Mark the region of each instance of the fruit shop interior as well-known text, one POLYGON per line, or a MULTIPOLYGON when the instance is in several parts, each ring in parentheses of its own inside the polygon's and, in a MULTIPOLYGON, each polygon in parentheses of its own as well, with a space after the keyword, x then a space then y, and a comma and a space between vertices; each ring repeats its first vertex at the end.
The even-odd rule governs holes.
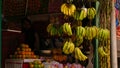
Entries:
MULTIPOLYGON (((107 0, 107 4, 100 0, 96 1, 97 0, 91 0, 87 1, 81 0, 3 0, 2 11, 3 16, 2 25, 2 67, 5 68, 9 68, 9 66, 7 66, 6 62, 11 61, 15 61, 19 59, 23 60, 26 59, 29 61, 29 65, 23 65, 29 68, 41 68, 46 66, 47 62, 55 63, 56 62, 64 66, 62 67, 57 67, 58 68, 63 68, 63 67, 68 68, 97 68, 98 64, 100 68, 110 68, 110 20, 109 20, 111 12, 111 1, 107 0), (37 43, 35 40, 35 45, 29 46, 31 45, 33 41, 32 40, 30 45, 26 44, 27 43, 25 38, 22 32, 26 29, 22 30, 23 19, 24 20, 25 20, 31 24, 32 24, 34 30, 35 31, 32 32, 28 32, 27 36, 31 35, 30 36, 29 40, 33 37, 32 33, 36 32, 37 34, 37 38, 35 34, 35 37, 37 41, 37 43), (41 62, 37 61, 30 62, 30 59, 40 59, 40 61, 41 62), (41 66, 39 66, 35 65, 33 64, 37 64, 41 66)), ((28 23, 26 27, 24 28, 29 27, 28 23)))

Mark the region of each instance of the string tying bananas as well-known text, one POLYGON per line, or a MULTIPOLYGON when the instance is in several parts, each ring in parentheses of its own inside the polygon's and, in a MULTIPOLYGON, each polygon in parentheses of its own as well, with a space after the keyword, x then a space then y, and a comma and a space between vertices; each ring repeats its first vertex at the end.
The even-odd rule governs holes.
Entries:
POLYGON ((68 35, 71 36, 72 35, 72 31, 71 26, 69 23, 64 23, 62 27, 63 27, 63 32, 68 35))
POLYGON ((91 20, 92 18, 93 20, 96 14, 96 9, 93 7, 89 8, 88 7, 87 14, 88 19, 90 19, 91 20))
POLYGON ((85 61, 88 57, 84 55, 80 49, 81 48, 75 47, 75 58, 81 61, 85 61))
POLYGON ((82 10, 76 10, 73 15, 73 18, 76 20, 81 20, 81 21, 85 18, 87 17, 87 8, 83 7, 83 8, 80 9, 82 10))
POLYGON ((71 16, 73 15, 76 9, 76 6, 74 4, 70 4, 64 3, 61 5, 61 12, 66 15, 71 16))
POLYGON ((63 46, 63 51, 65 54, 69 54, 73 53, 75 46, 73 42, 71 41, 66 41, 63 46))
POLYGON ((102 41, 106 41, 110 39, 110 31, 107 29, 100 29, 98 33, 98 40, 102 41))

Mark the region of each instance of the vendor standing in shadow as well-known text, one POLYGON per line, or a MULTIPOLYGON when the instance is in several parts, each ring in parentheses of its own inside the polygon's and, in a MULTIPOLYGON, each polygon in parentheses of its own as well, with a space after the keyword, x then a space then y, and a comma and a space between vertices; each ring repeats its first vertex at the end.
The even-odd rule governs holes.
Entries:
POLYGON ((21 28, 22 32, 22 33, 24 37, 24 43, 29 45, 30 48, 34 51, 38 51, 39 49, 39 37, 37 33, 33 27, 33 25, 31 21, 27 18, 23 18, 25 19, 22 19, 21 26, 22 24, 22 30, 21 28))

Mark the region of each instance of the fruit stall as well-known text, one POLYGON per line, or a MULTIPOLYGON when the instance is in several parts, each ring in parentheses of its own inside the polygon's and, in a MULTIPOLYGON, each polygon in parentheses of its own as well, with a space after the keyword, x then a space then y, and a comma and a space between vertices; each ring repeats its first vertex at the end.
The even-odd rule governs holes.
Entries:
POLYGON ((3 27, 2 28, 2 35, 3 33, 2 41, 3 39, 2 46, 2 68, 117 68, 117 58, 116 39, 115 22, 115 13, 113 8, 114 4, 112 3, 116 1, 105 0, 107 1, 105 3, 104 0, 86 0, 88 1, 82 0, 46 0, 48 1, 40 0, 3 0, 2 9, 3 7, 2 13, 3 11, 2 23, 3 27), (37 38, 38 38, 39 45, 34 49, 29 46, 29 44, 24 43, 25 39, 22 33, 21 24, 21 19, 25 18, 25 17, 29 19, 32 23, 33 26, 35 30, 38 34, 37 38))

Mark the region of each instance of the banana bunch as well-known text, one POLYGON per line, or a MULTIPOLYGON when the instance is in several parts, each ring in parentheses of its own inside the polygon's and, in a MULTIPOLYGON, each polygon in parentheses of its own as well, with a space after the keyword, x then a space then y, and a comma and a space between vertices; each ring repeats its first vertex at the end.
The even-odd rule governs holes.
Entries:
POLYGON ((69 23, 64 23, 62 27, 63 27, 63 32, 68 35, 71 36, 72 35, 72 31, 71 26, 69 23))
POLYGON ((76 29, 75 33, 76 32, 75 34, 76 36, 75 42, 75 45, 78 46, 83 42, 83 38, 85 35, 85 28, 81 26, 77 26, 76 29))
POLYGON ((93 36, 93 38, 97 37, 99 28, 95 26, 92 26, 92 29, 94 33, 93 36))
POLYGON ((96 14, 96 9, 93 7, 89 8, 87 10, 87 15, 88 19, 90 19, 91 20, 92 18, 93 20, 96 14))
POLYGON ((98 47, 98 52, 101 57, 107 56, 108 54, 104 51, 103 46, 99 46, 101 47, 98 47))
POLYGON ((101 29, 103 28, 99 29, 98 34, 98 40, 102 41, 106 41, 110 39, 110 31, 107 29, 101 29))
POLYGON ((75 45, 74 44, 72 41, 66 41, 63 46, 63 52, 66 54, 70 54, 74 52, 75 45))
POLYGON ((74 42, 76 44, 74 45, 78 47, 83 43, 83 39, 84 40, 82 36, 80 36, 76 38, 74 42))
POLYGON ((83 7, 83 8, 80 9, 82 10, 76 10, 73 15, 73 18, 76 20, 81 20, 81 21, 85 18, 87 17, 87 8, 83 7))
POLYGON ((55 24, 50 23, 47 27, 47 32, 52 36, 57 35, 57 30, 55 26, 53 25, 55 24))
POLYGON ((88 57, 84 55, 80 49, 81 48, 75 47, 75 58, 81 61, 85 61, 88 57))
POLYGON ((90 40, 91 40, 96 37, 98 32, 98 28, 94 26, 92 27, 87 27, 86 25, 85 29, 86 29, 85 39, 90 40))
POLYGON ((76 6, 74 4, 70 4, 64 3, 61 5, 61 12, 66 15, 71 16, 73 15, 76 9, 76 6))
POLYGON ((77 37, 81 36, 84 37, 86 33, 85 28, 81 26, 77 26, 76 29, 76 35, 77 37))

